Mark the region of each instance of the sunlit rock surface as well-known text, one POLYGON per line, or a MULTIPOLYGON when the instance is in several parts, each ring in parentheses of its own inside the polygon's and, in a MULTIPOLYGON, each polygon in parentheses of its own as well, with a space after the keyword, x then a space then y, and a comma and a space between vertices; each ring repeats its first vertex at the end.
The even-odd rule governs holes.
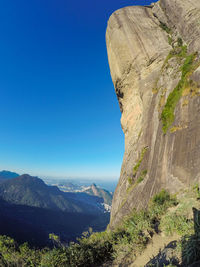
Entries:
POLYGON ((200 79, 199 54, 195 54, 192 64, 192 70, 188 71, 185 77, 186 83, 180 97, 175 106, 174 120, 164 134, 163 128, 162 112, 166 105, 169 95, 176 87, 182 78, 182 68, 188 55, 200 51, 200 0, 161 0, 149 6, 144 7, 138 6, 131 6, 118 10, 112 14, 108 22, 106 37, 109 64, 112 78, 122 115, 121 122, 125 137, 125 151, 119 183, 115 192, 112 206, 110 226, 111 229, 120 223, 121 219, 134 208, 138 209, 146 206, 152 196, 163 188, 167 189, 171 192, 175 192, 181 188, 198 181, 200 177, 200 100, 199 95, 200 79), (187 55, 182 56, 181 51, 187 46, 187 55), (168 56, 173 49, 176 55, 168 56))

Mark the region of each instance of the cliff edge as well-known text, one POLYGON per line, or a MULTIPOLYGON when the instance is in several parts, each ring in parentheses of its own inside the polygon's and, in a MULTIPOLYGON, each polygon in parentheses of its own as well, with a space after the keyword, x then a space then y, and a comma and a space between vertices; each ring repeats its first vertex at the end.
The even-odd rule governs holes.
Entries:
POLYGON ((122 115, 121 123, 125 138, 125 150, 119 182, 114 195, 111 215, 110 228, 114 229, 133 208, 139 209, 147 206, 150 198, 164 188, 173 193, 200 180, 200 43, 200 0, 161 0, 149 6, 132 6, 123 8, 113 13, 109 19, 106 34, 106 41, 111 74, 122 115))

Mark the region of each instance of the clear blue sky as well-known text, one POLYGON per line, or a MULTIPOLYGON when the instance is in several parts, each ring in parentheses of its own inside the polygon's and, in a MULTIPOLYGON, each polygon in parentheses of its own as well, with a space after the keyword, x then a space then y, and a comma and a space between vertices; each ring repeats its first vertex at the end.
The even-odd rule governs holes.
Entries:
POLYGON ((0 2, 0 90, 1 94, 0 115, 0 169, 6 169, 34 175, 77 177, 119 177, 124 150, 124 138, 120 124, 120 112, 110 75, 105 44, 105 34, 107 21, 112 12, 124 6, 139 4, 148 4, 152 1, 94 0, 12 0, 0 2))

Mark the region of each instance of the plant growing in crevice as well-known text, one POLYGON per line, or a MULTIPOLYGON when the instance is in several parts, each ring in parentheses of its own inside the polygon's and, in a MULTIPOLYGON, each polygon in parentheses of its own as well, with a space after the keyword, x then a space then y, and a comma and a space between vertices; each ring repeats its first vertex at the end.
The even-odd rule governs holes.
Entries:
POLYGON ((181 38, 179 37, 178 36, 177 42, 179 47, 182 47, 183 46, 183 42, 181 38))
POLYGON ((169 45, 173 45, 172 44, 173 39, 172 39, 171 35, 168 35, 168 41, 169 45))
POLYGON ((132 185, 133 184, 133 180, 129 175, 128 180, 129 185, 132 185))
POLYGON ((139 178, 138 178, 136 183, 138 184, 142 182, 147 174, 147 170, 143 170, 140 175, 139 178))
POLYGON ((179 81, 177 86, 174 89, 169 95, 167 99, 167 101, 163 109, 161 116, 163 127, 162 127, 164 134, 166 134, 168 129, 173 122, 175 117, 174 113, 176 106, 180 99, 182 95, 184 89, 187 85, 189 75, 196 69, 198 65, 195 65, 194 62, 197 54, 196 53, 185 56, 187 49, 185 49, 185 46, 183 46, 180 53, 179 54, 180 57, 185 57, 184 63, 183 64, 181 68, 181 72, 182 72, 180 81, 179 81))
POLYGON ((139 155, 139 159, 136 164, 133 168, 133 177, 135 177, 140 166, 144 157, 144 156, 148 149, 148 147, 144 147, 141 152, 140 157, 139 155))
POLYGON ((161 21, 160 22, 159 26, 165 31, 169 34, 171 33, 171 29, 164 23, 161 21))

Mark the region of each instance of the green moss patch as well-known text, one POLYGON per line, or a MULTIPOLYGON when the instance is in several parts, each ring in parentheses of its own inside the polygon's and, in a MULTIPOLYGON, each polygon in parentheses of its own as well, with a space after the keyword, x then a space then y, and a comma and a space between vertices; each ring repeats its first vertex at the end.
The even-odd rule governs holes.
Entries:
MULTIPOLYGON (((187 86, 189 77, 196 68, 197 67, 194 63, 196 57, 196 53, 192 54, 186 56, 187 52, 185 51, 187 51, 185 46, 184 45, 179 53, 180 54, 175 54, 175 55, 185 59, 182 67, 181 68, 181 72, 182 72, 180 81, 179 81, 177 86, 174 89, 169 95, 166 103, 163 109, 161 116, 163 127, 162 127, 164 134, 166 134, 168 129, 174 121, 175 117, 174 113, 176 106, 180 99, 182 95, 184 88, 187 86)), ((172 52, 168 57, 169 58, 173 56, 172 52)))

